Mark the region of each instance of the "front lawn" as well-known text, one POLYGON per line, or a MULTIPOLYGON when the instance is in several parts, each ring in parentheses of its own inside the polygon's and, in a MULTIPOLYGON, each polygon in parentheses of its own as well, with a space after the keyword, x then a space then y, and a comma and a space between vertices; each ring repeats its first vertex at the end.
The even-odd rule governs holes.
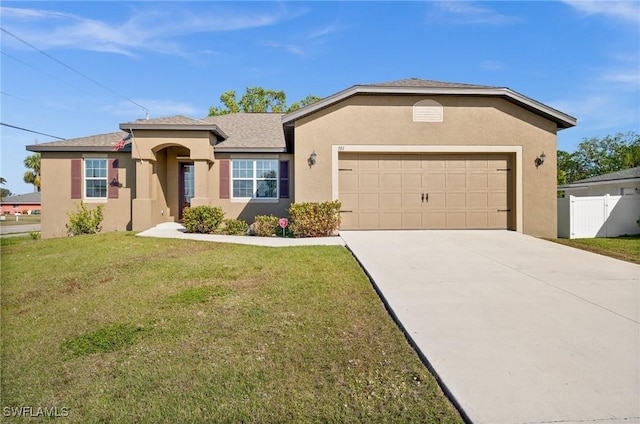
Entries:
POLYGON ((12 215, 5 215, 5 220, 0 220, 0 226, 10 226, 30 224, 39 224, 41 221, 41 215, 38 214, 30 215, 25 214, 18 216, 18 220, 16 220, 16 216, 12 215))
POLYGON ((640 264, 640 235, 624 236, 613 238, 568 239, 554 239, 555 242, 576 248, 586 250, 603 255, 630 262, 640 264))
POLYGON ((39 408, 57 408, 56 413, 69 415, 64 422, 266 422, 379 422, 462 423, 458 415, 385 310, 362 270, 346 249, 337 246, 272 248, 137 237, 128 232, 48 240, 2 239, 1 391, 3 412, 30 406, 32 415, 39 408))

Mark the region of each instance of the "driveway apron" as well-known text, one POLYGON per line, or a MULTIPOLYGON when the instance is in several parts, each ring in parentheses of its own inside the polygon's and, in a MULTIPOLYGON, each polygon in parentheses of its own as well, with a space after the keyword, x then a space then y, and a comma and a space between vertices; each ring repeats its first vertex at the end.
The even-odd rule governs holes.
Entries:
POLYGON ((467 417, 474 423, 640 423, 640 266, 509 231, 450 231, 345 231, 340 235, 368 273, 403 327, 467 417))

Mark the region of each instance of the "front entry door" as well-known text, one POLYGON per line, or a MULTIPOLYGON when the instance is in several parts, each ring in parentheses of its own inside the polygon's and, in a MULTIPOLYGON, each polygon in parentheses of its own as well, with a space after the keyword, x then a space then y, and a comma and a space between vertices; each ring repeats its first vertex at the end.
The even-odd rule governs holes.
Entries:
POLYGON ((180 191, 179 220, 183 218, 183 211, 185 207, 190 207, 192 199, 194 195, 194 163, 180 163, 179 183, 180 191))

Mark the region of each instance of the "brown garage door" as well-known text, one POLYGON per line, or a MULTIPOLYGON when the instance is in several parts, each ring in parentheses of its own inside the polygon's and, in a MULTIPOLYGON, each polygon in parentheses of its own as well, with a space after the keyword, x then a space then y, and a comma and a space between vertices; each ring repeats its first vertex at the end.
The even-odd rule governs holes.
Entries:
POLYGON ((342 229, 507 229, 509 224, 509 185, 510 161, 508 155, 494 154, 460 154, 442 155, 420 154, 384 154, 342 153, 339 157, 339 198, 342 203, 342 229))

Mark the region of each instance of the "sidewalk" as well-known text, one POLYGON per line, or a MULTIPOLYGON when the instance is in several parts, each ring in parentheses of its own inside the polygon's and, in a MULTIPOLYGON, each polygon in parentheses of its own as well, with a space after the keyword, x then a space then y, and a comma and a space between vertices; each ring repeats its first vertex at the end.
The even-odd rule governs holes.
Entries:
POLYGON ((293 238, 242 236, 220 235, 186 233, 183 225, 173 222, 166 222, 137 234, 137 236, 146 237, 173 238, 224 243, 230 243, 271 247, 303 246, 320 245, 335 245, 344 246, 345 243, 340 236, 331 237, 309 238, 293 238))

